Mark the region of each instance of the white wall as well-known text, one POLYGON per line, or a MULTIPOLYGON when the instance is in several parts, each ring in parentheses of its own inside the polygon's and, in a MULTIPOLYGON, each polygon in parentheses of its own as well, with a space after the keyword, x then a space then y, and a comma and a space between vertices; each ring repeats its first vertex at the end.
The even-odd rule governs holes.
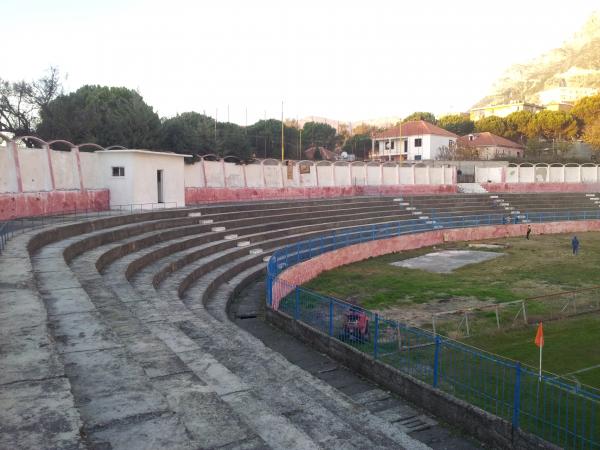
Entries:
POLYGON ((52 166, 55 183, 55 189, 60 190, 75 190, 80 189, 79 174, 75 149, 68 151, 51 151, 52 166))
MULTIPOLYGON (((141 152, 133 150, 117 151, 100 151, 95 153, 98 159, 98 166, 103 178, 103 183, 110 191, 110 202, 113 207, 117 205, 146 204, 149 209, 151 204, 158 204, 158 194, 157 171, 162 169, 163 200, 167 207, 185 206, 185 194, 184 185, 185 173, 183 157, 153 152, 141 152), (113 176, 111 167, 124 167, 125 176, 113 176)), ((188 171, 188 176, 192 172, 188 171)))
POLYGON ((502 182, 503 167, 479 167, 475 166, 475 182, 480 183, 491 182, 498 183, 502 182))
POLYGON ((350 186, 351 184, 350 174, 349 167, 349 163, 345 162, 341 163, 334 163, 333 167, 335 172, 335 186, 350 186))
POLYGON ((334 186, 333 173, 332 164, 330 163, 320 162, 322 163, 317 163, 316 167, 318 179, 318 183, 319 187, 329 187, 334 186))
POLYGON ((352 179, 351 181, 352 185, 361 186, 367 184, 367 168, 366 163, 360 162, 355 162, 350 164, 351 168, 352 175, 352 179))
POLYGON ((502 182, 502 172, 504 171, 506 183, 596 183, 600 182, 600 166, 587 164, 585 165, 557 165, 549 166, 545 164, 538 164, 536 165, 523 165, 504 167, 476 167, 476 174, 475 181, 482 183, 489 181, 494 182, 502 182))
POLYGON ((133 153, 123 153, 104 152, 95 154, 99 155, 97 170, 100 172, 104 186, 110 190, 110 202, 111 206, 120 205, 129 205, 135 203, 142 203, 135 201, 134 180, 136 176, 133 158, 133 153), (112 177, 112 166, 117 167, 124 167, 125 171, 125 176, 121 177, 112 177))
POLYGON ((33 148, 23 148, 19 147, 18 149, 22 183, 24 192, 29 192, 52 191, 52 185, 48 162, 47 154, 45 149, 33 148))
POLYGON ((445 146, 449 147, 451 140, 454 144, 457 138, 443 136, 424 134, 426 135, 415 135, 402 137, 402 140, 398 139, 375 141, 375 149, 376 155, 373 156, 386 161, 389 156, 398 160, 398 155, 406 155, 408 160, 417 160, 417 156, 422 160, 436 159, 439 153, 439 148, 445 146), (421 139, 421 146, 417 147, 414 142, 418 139, 421 139), (407 153, 404 153, 404 141, 408 141, 407 149, 407 153), (385 149, 386 142, 391 146, 392 141, 394 148, 385 149))
POLYGON ((202 162, 194 164, 184 164, 184 172, 185 186, 204 186, 205 184, 203 169, 202 162))
POLYGON ((262 173, 262 168, 260 164, 251 164, 244 166, 246 173, 246 178, 247 186, 253 188, 259 188, 264 187, 264 179, 262 173))
POLYGON ((225 187, 225 184, 223 176, 223 169, 220 161, 209 161, 205 160, 203 161, 206 179, 206 187, 225 187))
POLYGON ((157 171, 162 169, 163 173, 162 183, 164 203, 176 203, 168 206, 185 206, 184 173, 184 157, 153 153, 132 153, 134 168, 134 197, 132 203, 158 203, 157 171))
POLYGON ((84 189, 103 189, 107 187, 105 183, 105 175, 100 165, 99 155, 95 152, 80 152, 80 157, 82 176, 84 189))
POLYGON ((227 187, 237 188, 241 188, 245 186, 244 181, 244 175, 243 166, 230 162, 225 162, 224 164, 226 183, 227 187))
POLYGON ((281 166, 278 164, 272 165, 268 163, 267 164, 263 164, 263 168, 264 176, 266 187, 271 188, 279 188, 283 187, 283 184, 281 166))
POLYGON ((17 179, 12 152, 10 148, 6 146, 0 146, 0 193, 10 193, 18 191, 18 186, 17 179))

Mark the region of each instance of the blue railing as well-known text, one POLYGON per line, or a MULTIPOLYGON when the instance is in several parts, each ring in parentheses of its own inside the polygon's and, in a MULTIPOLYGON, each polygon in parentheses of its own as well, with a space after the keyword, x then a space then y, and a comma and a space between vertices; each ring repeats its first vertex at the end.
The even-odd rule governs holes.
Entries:
MULTIPOLYGON (((390 320, 370 311, 286 282, 277 278, 278 274, 289 267, 329 251, 368 241, 434 230, 508 223, 506 216, 498 214, 409 220, 342 229, 277 250, 267 264, 267 306, 282 312, 403 372, 511 422, 515 428, 519 428, 566 448, 600 448, 598 407, 600 403, 600 392, 592 388, 584 388, 569 380, 547 373, 540 375, 535 369, 433 333, 390 320)), ((566 220, 600 219, 600 211, 534 213, 511 219, 511 223, 527 220, 533 223, 566 220)))

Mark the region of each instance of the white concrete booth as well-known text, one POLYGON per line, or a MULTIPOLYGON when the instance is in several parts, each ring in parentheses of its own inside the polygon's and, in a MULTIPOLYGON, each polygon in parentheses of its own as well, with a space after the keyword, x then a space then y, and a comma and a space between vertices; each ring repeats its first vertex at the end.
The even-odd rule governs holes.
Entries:
POLYGON ((95 152, 99 156, 100 168, 104 184, 110 191, 110 204, 112 208, 120 205, 145 205, 149 208, 162 205, 166 207, 180 207, 185 206, 184 171, 184 158, 188 155, 144 150, 127 149, 105 150, 95 152))

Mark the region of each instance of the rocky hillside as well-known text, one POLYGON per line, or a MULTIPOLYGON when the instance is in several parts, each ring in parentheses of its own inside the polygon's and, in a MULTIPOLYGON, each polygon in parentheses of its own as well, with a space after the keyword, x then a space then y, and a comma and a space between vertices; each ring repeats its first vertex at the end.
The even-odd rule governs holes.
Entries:
POLYGON ((484 106, 518 101, 539 102, 538 94, 543 90, 561 86, 600 88, 600 10, 589 18, 584 27, 560 48, 554 49, 525 64, 517 64, 509 68, 495 83, 490 94, 473 106, 484 106))

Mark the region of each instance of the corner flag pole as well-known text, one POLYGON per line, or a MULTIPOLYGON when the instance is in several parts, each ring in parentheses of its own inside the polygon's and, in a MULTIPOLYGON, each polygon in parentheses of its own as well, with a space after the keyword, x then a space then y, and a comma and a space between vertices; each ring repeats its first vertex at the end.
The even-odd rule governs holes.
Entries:
POLYGON ((544 343, 543 326, 542 322, 540 322, 538 326, 538 327, 535 339, 535 345, 539 347, 540 350, 539 355, 539 380, 541 383, 542 373, 542 355, 544 343))

